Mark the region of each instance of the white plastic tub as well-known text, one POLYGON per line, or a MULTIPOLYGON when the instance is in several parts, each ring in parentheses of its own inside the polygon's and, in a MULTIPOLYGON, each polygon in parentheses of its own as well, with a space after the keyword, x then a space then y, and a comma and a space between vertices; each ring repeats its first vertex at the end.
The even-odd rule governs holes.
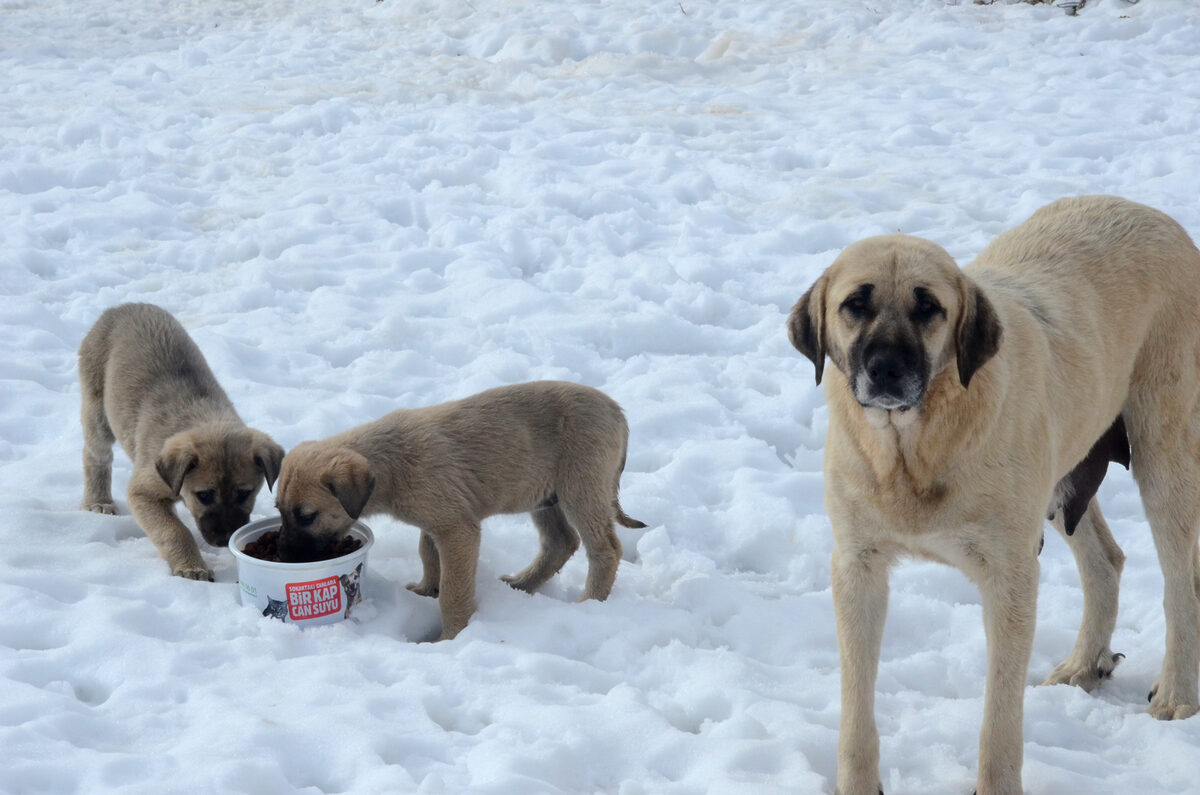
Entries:
POLYGON ((358 550, 334 559, 304 563, 289 563, 265 561, 244 553, 241 548, 266 532, 279 529, 281 520, 277 517, 252 522, 237 530, 230 539, 229 546, 237 562, 239 588, 242 605, 252 605, 262 611, 262 615, 305 627, 336 623, 350 617, 352 608, 361 600, 361 584, 366 565, 367 554, 373 543, 373 533, 363 522, 355 522, 348 532, 363 542, 358 550))

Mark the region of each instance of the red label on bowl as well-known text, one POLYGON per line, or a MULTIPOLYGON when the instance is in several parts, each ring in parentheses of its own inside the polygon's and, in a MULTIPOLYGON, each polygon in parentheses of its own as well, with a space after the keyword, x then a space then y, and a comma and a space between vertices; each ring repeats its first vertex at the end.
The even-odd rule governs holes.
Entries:
POLYGON ((286 584, 289 617, 294 621, 315 618, 332 614, 341 610, 341 593, 338 577, 334 576, 318 580, 300 583, 290 583, 286 584))

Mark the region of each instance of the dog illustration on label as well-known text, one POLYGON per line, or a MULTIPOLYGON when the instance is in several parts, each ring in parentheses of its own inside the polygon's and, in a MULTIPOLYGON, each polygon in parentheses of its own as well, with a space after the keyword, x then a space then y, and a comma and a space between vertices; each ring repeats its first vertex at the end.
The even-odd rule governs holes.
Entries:
POLYGON ((340 575, 340 581, 345 600, 345 611, 344 618, 349 618, 353 606, 361 601, 360 580, 364 564, 359 563, 351 573, 340 575))

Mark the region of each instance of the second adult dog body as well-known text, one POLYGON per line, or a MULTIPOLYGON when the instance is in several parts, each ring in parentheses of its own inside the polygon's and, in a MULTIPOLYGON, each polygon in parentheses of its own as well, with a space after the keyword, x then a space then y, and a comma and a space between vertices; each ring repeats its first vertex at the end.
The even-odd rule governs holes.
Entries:
POLYGON ((612 588, 622 548, 613 526, 644 527, 624 514, 618 503, 619 478, 625 463, 628 427, 619 404, 597 390, 577 384, 545 381, 495 388, 458 401, 423 408, 403 409, 321 441, 301 443, 286 455, 281 468, 276 499, 282 518, 279 552, 284 560, 306 557, 335 542, 360 515, 388 514, 421 530, 419 547, 424 579, 407 587, 419 594, 438 597, 443 623, 442 639, 455 637, 472 616, 481 520, 494 514, 530 512, 540 535, 540 550, 534 561, 519 574, 503 579, 517 589, 532 591, 556 573, 582 542, 590 565, 583 598, 605 599, 612 588))
MULTIPOLYGON (((1042 519, 1064 499, 1054 488, 1073 470, 1071 487, 1094 488, 1076 467, 1088 458, 1124 460, 1124 433, 1114 417, 1123 419, 1136 477, 1165 579, 1166 654, 1148 711, 1158 719, 1185 718, 1197 713, 1200 664, 1200 315, 1200 253, 1181 227, 1159 211, 1114 197, 1094 196, 1056 201, 998 238, 961 272, 942 247, 901 234, 870 238, 849 246, 796 305, 788 322, 792 342, 815 363, 820 382, 826 355, 834 365, 824 381, 831 421, 825 451, 826 499, 835 541, 831 572, 841 662, 842 707, 837 780, 840 795, 877 795, 879 742, 874 715, 874 689, 888 594, 888 569, 899 556, 911 554, 949 563, 963 570, 980 588, 987 641, 987 678, 977 784, 978 795, 1017 795, 1021 792, 1023 692, 1034 632, 1042 519)), ((1094 499, 1089 499, 1076 531, 1067 537, 1062 510, 1054 521, 1074 552, 1084 588, 1084 616, 1074 650, 1046 681, 1093 688, 1111 672, 1118 658, 1108 647, 1116 620, 1118 583, 1123 560, 1094 499)))

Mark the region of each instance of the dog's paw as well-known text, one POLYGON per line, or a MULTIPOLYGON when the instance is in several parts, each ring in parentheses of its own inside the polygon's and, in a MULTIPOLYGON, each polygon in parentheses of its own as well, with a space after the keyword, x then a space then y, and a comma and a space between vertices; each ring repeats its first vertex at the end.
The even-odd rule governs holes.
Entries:
POLYGON ((1190 699, 1173 697, 1173 694, 1167 694, 1157 681, 1148 695, 1149 707, 1147 711, 1154 718, 1160 720, 1180 720, 1188 718, 1200 712, 1200 707, 1195 703, 1179 703, 1189 701, 1193 702, 1198 701, 1194 696, 1190 699))
POLYGON ((214 582, 214 577, 212 571, 206 567, 202 566, 182 566, 173 570, 173 575, 193 580, 201 581, 214 582))
POLYGON ((522 578, 512 575, 502 575, 499 579, 515 589, 528 593, 532 593, 535 587, 533 584, 522 578))
POLYGON ((1111 678, 1114 670, 1125 655, 1106 649, 1095 658, 1090 660, 1078 661, 1072 656, 1057 666, 1044 681, 1044 685, 1066 684, 1079 687, 1089 693, 1105 680, 1111 678))
MULTIPOLYGON (((843 790, 839 787, 840 788, 835 788, 835 792, 834 795, 844 795, 843 790)), ((877 787, 877 795, 884 795, 884 791, 883 791, 882 787, 877 787)))
POLYGON ((406 585, 407 589, 421 596, 437 598, 439 594, 439 587, 436 585, 427 584, 423 582, 414 582, 406 585))
POLYGON ((88 511, 104 515, 117 515, 117 506, 112 502, 90 502, 84 504, 84 508, 88 511))
POLYGON ((1175 705, 1168 703, 1156 705, 1152 700, 1148 711, 1151 716, 1159 720, 1182 720, 1193 716, 1200 712, 1200 707, 1194 704, 1186 705, 1175 705))

